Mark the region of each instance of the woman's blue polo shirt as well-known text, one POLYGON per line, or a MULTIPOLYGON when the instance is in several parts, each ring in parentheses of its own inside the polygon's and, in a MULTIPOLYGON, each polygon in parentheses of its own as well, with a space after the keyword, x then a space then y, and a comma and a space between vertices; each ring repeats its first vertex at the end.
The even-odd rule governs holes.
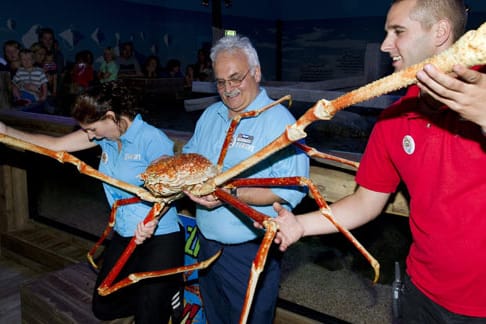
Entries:
MULTIPOLYGON (((148 166, 151 162, 164 155, 173 155, 173 142, 159 129, 143 121, 140 115, 137 115, 128 129, 120 138, 122 144, 120 153, 118 150, 117 142, 105 139, 95 141, 101 146, 102 152, 99 167, 99 171, 110 176, 128 183, 139 186, 143 185, 143 181, 138 177, 148 166)), ((143 202, 118 207, 114 229, 118 233, 122 236, 129 237, 134 235, 137 224, 145 218, 152 206, 150 203, 143 202)), ((179 231, 177 212, 175 207, 171 207, 161 219, 155 232, 155 235, 170 233, 179 231)), ((116 200, 133 197, 133 194, 104 183, 103 185, 110 208, 116 200)))

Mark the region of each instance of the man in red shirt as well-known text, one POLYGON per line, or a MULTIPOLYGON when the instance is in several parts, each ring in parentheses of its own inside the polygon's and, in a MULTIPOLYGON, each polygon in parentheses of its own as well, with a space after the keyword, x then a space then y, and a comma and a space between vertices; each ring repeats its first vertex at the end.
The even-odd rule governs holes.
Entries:
MULTIPOLYGON (((401 297, 402 323, 486 323, 486 200, 484 196, 486 189, 486 135, 486 75, 459 65, 454 68, 455 76, 447 75, 428 65, 417 76, 419 84, 409 88, 407 94, 385 111, 375 126, 362 159, 356 178, 359 187, 355 193, 331 205, 332 212, 338 222, 351 230, 377 217, 400 182, 404 182, 410 194, 410 224, 413 240, 407 260, 407 272, 401 297)), ((385 26, 386 34, 381 50, 390 54, 396 71, 402 70, 450 47, 463 33, 467 15, 463 0, 394 0, 388 13, 385 26)), ((274 208, 279 212, 279 233, 275 241, 282 251, 303 236, 336 232, 335 228, 317 211, 296 217, 275 203, 274 208)))

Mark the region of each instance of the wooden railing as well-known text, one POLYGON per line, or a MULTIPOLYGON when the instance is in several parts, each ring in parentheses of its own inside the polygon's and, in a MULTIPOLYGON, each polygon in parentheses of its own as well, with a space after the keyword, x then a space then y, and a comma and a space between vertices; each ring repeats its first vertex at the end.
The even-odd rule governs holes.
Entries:
MULTIPOLYGON (((1 145, 0 154, 0 231, 8 231, 22 228, 29 218, 29 192, 26 169, 27 160, 29 156, 17 150, 1 145)), ((318 186, 320 191, 327 200, 332 202, 353 192, 357 188, 354 179, 354 171, 322 160, 314 160, 311 167, 311 178, 318 186)), ((0 120, 11 126, 28 131, 37 132, 53 135, 62 135, 73 131, 76 127, 75 121, 68 117, 28 113, 11 110, 0 110, 0 120)), ((392 197, 392 199, 386 208, 386 213, 408 216, 408 205, 405 194, 399 192, 392 197)), ((179 131, 163 130, 175 141, 175 149, 179 152, 181 148, 190 137, 192 133, 179 131)), ((361 154, 347 154, 347 158, 359 160, 361 154)), ((74 176, 77 170, 72 169, 74 176)), ((341 152, 329 152, 338 154, 341 152)))

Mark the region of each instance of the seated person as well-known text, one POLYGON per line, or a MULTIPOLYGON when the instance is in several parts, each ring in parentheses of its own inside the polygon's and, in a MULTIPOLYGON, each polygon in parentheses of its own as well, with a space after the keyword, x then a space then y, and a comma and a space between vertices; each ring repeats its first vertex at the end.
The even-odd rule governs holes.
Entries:
POLYGON ((48 51, 53 53, 54 59, 55 64, 56 62, 58 77, 60 79, 65 67, 65 60, 64 56, 59 47, 59 43, 55 37, 55 33, 53 29, 48 27, 44 27, 46 28, 41 28, 38 32, 38 42, 42 44, 48 51))
POLYGON ((92 53, 88 50, 84 50, 76 53, 76 62, 74 67, 72 71, 72 92, 78 94, 82 92, 88 88, 94 79, 94 70, 92 65, 93 63, 93 57, 92 53))
POLYGON ((118 76, 119 67, 115 61, 115 55, 114 51, 112 47, 106 47, 104 51, 104 60, 101 65, 98 74, 99 82, 103 83, 117 80, 118 76))
POLYGON ((14 99, 14 106, 24 106, 41 101, 45 101, 47 96, 47 86, 48 80, 42 68, 34 67, 34 60, 32 51, 29 49, 22 49, 20 52, 20 60, 21 64, 13 78, 13 88, 12 88, 14 99))
POLYGON ((194 65, 192 64, 188 64, 190 65, 187 65, 184 77, 184 88, 187 90, 191 90, 192 88, 192 84, 194 80, 194 65))
POLYGON ((197 60, 195 64, 194 65, 194 79, 200 81, 211 81, 213 78, 212 63, 210 58, 205 49, 199 49, 197 53, 197 60))
POLYGON ((175 59, 170 59, 167 63, 165 70, 162 74, 162 77, 177 78, 183 78, 184 76, 182 72, 181 71, 181 64, 179 60, 175 59))
POLYGON ((43 45, 40 43, 34 43, 30 48, 34 55, 34 66, 37 67, 43 68, 43 66, 47 52, 47 48, 43 45))
POLYGON ((151 55, 146 60, 144 65, 143 70, 144 77, 149 78, 157 78, 161 77, 160 68, 160 62, 158 57, 157 56, 151 55))
POLYGON ((121 47, 120 55, 117 59, 117 63, 119 67, 118 77, 137 77, 143 76, 139 63, 137 59, 134 55, 134 50, 132 42, 126 42, 121 47))
POLYGON ((10 72, 12 79, 15 74, 17 70, 20 65, 20 61, 19 52, 21 48, 21 47, 20 43, 14 40, 9 40, 5 42, 4 41, 3 48, 4 58, 7 63, 7 68, 10 72))
POLYGON ((57 65, 54 60, 54 54, 51 52, 47 52, 45 58, 43 66, 44 73, 45 73, 48 79, 48 91, 51 96, 55 97, 57 94, 58 74, 57 65))

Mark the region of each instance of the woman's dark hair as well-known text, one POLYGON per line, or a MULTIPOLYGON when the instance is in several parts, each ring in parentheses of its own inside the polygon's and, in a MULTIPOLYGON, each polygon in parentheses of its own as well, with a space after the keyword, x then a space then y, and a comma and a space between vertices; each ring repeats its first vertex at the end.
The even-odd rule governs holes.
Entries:
POLYGON ((107 82, 87 90, 77 98, 72 110, 72 117, 80 123, 89 124, 105 118, 106 112, 111 111, 116 115, 118 120, 122 115, 128 117, 131 121, 139 112, 140 114, 143 110, 138 103, 137 97, 131 93, 128 88, 124 85, 122 80, 116 80, 118 81, 107 82))

